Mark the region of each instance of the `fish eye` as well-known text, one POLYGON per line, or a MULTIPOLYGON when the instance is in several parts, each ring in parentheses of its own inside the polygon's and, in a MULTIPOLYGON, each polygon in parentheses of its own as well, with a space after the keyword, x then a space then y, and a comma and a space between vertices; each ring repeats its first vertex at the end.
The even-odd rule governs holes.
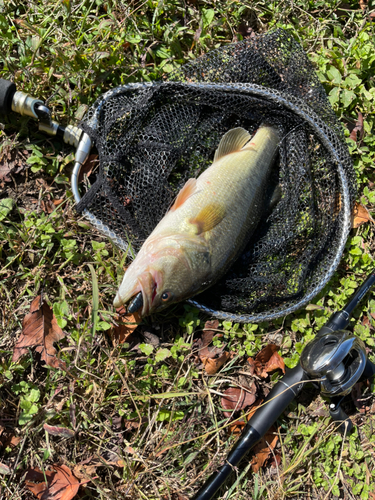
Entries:
POLYGON ((161 296, 161 300, 165 302, 169 300, 172 296, 172 293, 168 291, 164 291, 161 296))

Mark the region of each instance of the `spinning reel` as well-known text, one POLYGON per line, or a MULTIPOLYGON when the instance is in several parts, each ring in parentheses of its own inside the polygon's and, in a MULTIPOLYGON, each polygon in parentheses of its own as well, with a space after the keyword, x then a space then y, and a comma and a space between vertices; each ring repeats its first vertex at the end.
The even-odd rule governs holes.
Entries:
POLYGON ((195 496, 193 500, 207 500, 211 499, 233 471, 234 467, 240 462, 267 431, 301 390, 304 382, 313 381, 319 383, 322 395, 330 399, 329 406, 330 414, 333 420, 339 423, 340 432, 350 432, 353 424, 340 405, 358 381, 368 379, 375 375, 375 364, 368 360, 364 343, 353 334, 346 330, 353 310, 365 294, 375 282, 375 272, 368 277, 343 310, 336 313, 329 320, 319 331, 314 340, 309 343, 302 352, 299 365, 287 372, 285 376, 276 384, 267 397, 263 405, 256 411, 247 424, 241 436, 228 456, 224 465, 212 475, 195 496))

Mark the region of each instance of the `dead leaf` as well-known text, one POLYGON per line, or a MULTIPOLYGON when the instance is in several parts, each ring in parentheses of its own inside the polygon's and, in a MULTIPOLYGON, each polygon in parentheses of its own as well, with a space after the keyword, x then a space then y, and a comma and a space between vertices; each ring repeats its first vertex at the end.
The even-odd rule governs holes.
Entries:
POLYGON ((363 123, 363 116, 361 112, 358 112, 358 117, 354 127, 350 135, 350 138, 358 144, 359 143, 360 143, 363 137, 364 132, 363 123))
POLYGON ((207 321, 203 330, 201 337, 194 341, 193 348, 198 351, 198 357, 203 363, 203 359, 208 358, 217 358, 221 356, 224 350, 225 345, 219 348, 214 346, 209 346, 215 336, 217 337, 221 336, 214 331, 218 328, 219 324, 219 320, 214 320, 212 321, 207 321))
POLYGON ((115 319, 117 323, 113 325, 110 331, 110 336, 116 343, 121 344, 125 343, 130 336, 139 325, 141 322, 141 316, 137 311, 133 314, 126 314, 124 306, 116 310, 118 315, 115 319))
POLYGON ((250 356, 247 360, 247 362, 250 368, 249 373, 251 375, 253 375, 255 371, 255 362, 253 358, 251 357, 250 356))
POLYGON ((2 149, 0 156, 0 181, 7 182, 11 182, 12 178, 11 176, 19 173, 27 167, 26 160, 30 153, 27 150, 21 151, 13 147, 10 143, 2 149))
POLYGON ((273 425, 255 446, 253 452, 254 455, 252 459, 251 466, 252 470, 254 473, 258 472, 260 468, 264 465, 267 459, 268 459, 276 445, 278 440, 278 436, 276 433, 276 429, 273 425))
MULTIPOLYGON (((122 467, 121 468, 125 467, 125 463, 117 453, 108 451, 105 458, 99 455, 95 455, 91 456, 87 459, 78 464, 76 464, 73 470, 74 475, 80 479, 85 479, 89 476, 96 474, 96 468, 103 466, 109 467, 108 466, 122 467)), ((135 450, 131 447, 127 447, 122 451, 126 453, 134 454, 135 450)))
POLYGON ((81 167, 79 173, 78 180, 78 184, 79 184, 83 181, 84 177, 85 174, 87 178, 89 178, 93 170, 98 164, 98 154, 90 154, 87 158, 85 162, 81 167))
POLYGON ((68 428, 55 426, 51 426, 45 423, 43 426, 44 429, 48 434, 61 437, 68 438, 74 437, 75 433, 74 431, 68 428))
POLYGON ((45 474, 38 468, 28 470, 25 479, 25 486, 30 491, 40 500, 72 500, 78 492, 80 485, 81 484, 66 465, 52 465, 52 470, 46 470, 45 474), (47 484, 45 481, 45 476, 47 480, 47 484))
POLYGON ((353 221, 352 226, 354 229, 359 227, 361 225, 370 221, 370 222, 375 223, 374 219, 371 216, 366 207, 365 207, 361 204, 357 202, 356 201, 353 211, 353 221))
POLYGON ((257 399, 259 400, 256 400, 253 406, 249 412, 246 416, 246 418, 237 419, 229 428, 229 433, 231 434, 238 435, 242 433, 243 428, 252 417, 263 401, 262 399, 257 399))
POLYGON ((254 361, 255 367, 255 372, 258 377, 266 378, 270 372, 280 368, 285 375, 285 365, 283 360, 277 352, 279 348, 276 344, 269 344, 259 352, 256 356, 254 361))
POLYGON ((208 357, 202 358, 202 362, 205 370, 208 375, 212 375, 216 373, 226 362, 231 356, 229 352, 223 352, 219 357, 215 358, 210 358, 208 357))
POLYGON ((22 355, 26 353, 28 347, 34 347, 37 352, 41 354, 41 360, 50 366, 66 370, 66 365, 55 356, 56 350, 53 344, 64 337, 64 333, 58 325, 56 318, 53 314, 52 310, 47 303, 42 302, 42 296, 38 296, 31 302, 30 312, 24 317, 22 332, 15 346, 13 354, 12 361, 16 362, 22 355))
POLYGON ((247 407, 252 405, 256 399, 255 395, 242 389, 238 387, 230 387, 224 391, 223 396, 221 399, 221 403, 222 407, 226 410, 233 410, 231 411, 223 411, 225 417, 229 418, 233 415, 233 411, 239 411, 247 407))
POLYGON ((279 352, 274 352, 274 353, 269 360, 266 365, 265 370, 268 374, 280 368, 285 375, 285 364, 282 358, 278 353, 279 352))
POLYGON ((11 474, 11 470, 7 465, 0 463, 0 474, 6 475, 7 474, 11 474))

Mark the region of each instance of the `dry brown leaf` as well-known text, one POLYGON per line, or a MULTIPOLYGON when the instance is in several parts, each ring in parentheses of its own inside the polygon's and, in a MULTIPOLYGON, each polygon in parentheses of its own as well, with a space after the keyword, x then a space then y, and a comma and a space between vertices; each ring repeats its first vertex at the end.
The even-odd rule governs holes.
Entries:
MULTIPOLYGON (((76 465, 73 470, 74 475, 80 479, 85 479, 89 476, 93 476, 95 474, 98 467, 104 466, 108 467, 109 466, 121 467, 121 468, 125 467, 125 461, 120 458, 118 454, 113 452, 109 452, 106 460, 103 456, 95 455, 91 456, 87 459, 76 465)), ((123 451, 130 454, 134 454, 135 450, 131 447, 126 447, 123 451)))
POLYGON ((253 472, 256 473, 264 464, 271 454, 276 445, 278 440, 278 436, 276 433, 276 429, 273 425, 255 446, 253 452, 254 455, 252 459, 251 466, 253 472))
POLYGON ((353 211, 353 221, 352 226, 354 229, 359 227, 361 225, 370 221, 370 222, 375 223, 374 219, 371 216, 366 207, 357 202, 356 201, 353 211))
POLYGON ((253 375, 255 371, 255 367, 256 368, 254 359, 251 357, 250 356, 247 360, 247 362, 250 368, 249 373, 251 375, 253 375))
POLYGON ((12 180, 11 176, 19 173, 27 167, 26 160, 30 153, 26 150, 22 151, 12 147, 12 145, 6 145, 2 150, 0 157, 0 181, 6 182, 10 182, 12 180))
POLYGON ((52 465, 52 470, 48 470, 44 473, 38 468, 28 470, 25 479, 25 486, 30 491, 40 500, 72 500, 78 492, 80 485, 81 484, 66 465, 52 465), (44 481, 46 476, 47 483, 44 481))
POLYGON ((236 420, 229 428, 229 433, 237 435, 242 433, 243 428, 252 417, 263 401, 262 399, 258 399, 254 404, 250 411, 249 412, 246 416, 246 420, 243 418, 236 420))
POLYGON ((85 162, 80 169, 78 179, 78 184, 79 184, 83 181, 84 177, 85 174, 87 178, 91 175, 93 168, 98 165, 98 154, 90 154, 87 158, 85 162))
POLYGON ((56 426, 51 426, 45 423, 43 426, 44 429, 48 434, 61 437, 68 438, 74 437, 75 433, 74 431, 68 428, 56 426))
POLYGON ((126 314, 125 309, 122 307, 117 310, 118 318, 115 320, 119 323, 111 327, 110 334, 112 339, 119 344, 125 343, 130 336, 135 330, 141 322, 141 316, 137 311, 133 314, 126 314))
POLYGON ((364 132, 363 123, 363 116, 361 112, 358 112, 358 117, 355 126, 350 134, 350 138, 358 144, 359 143, 360 143, 363 137, 364 132))
POLYGON ((43 302, 41 296, 37 296, 31 303, 30 312, 24 317, 22 332, 14 348, 12 360, 15 363, 22 355, 26 353, 29 347, 34 347, 37 352, 41 354, 41 360, 50 366, 57 368, 66 369, 66 365, 55 356, 56 350, 53 344, 64 337, 64 333, 58 325, 52 310, 47 303, 43 302))
POLYGON ((255 371, 256 375, 263 378, 267 377, 269 373, 279 368, 285 373, 285 365, 282 358, 278 355, 277 350, 280 348, 274 344, 269 344, 259 352, 256 356, 254 361, 255 367, 255 371))
POLYGON ((267 363, 265 367, 265 372, 270 373, 280 368, 285 375, 285 364, 282 357, 277 353, 279 352, 274 352, 273 354, 267 363))
POLYGON ((226 362, 231 356, 228 352, 223 352, 219 357, 215 358, 207 358, 209 357, 202 358, 202 362, 205 370, 208 375, 212 375, 216 373, 226 362))
POLYGON ((11 474, 11 470, 7 465, 0 463, 0 475, 3 474, 3 475, 10 474, 11 474))
POLYGON ((242 389, 238 387, 230 387, 224 391, 223 396, 221 399, 221 403, 222 407, 226 410, 232 410, 232 411, 223 411, 224 415, 228 418, 232 416, 233 414, 233 410, 239 411, 253 404, 256 398, 255 395, 242 389))
POLYGON ((210 358, 217 358, 221 356, 224 350, 225 345, 219 348, 214 346, 208 345, 213 341, 214 336, 218 337, 222 336, 214 331, 218 328, 219 324, 219 320, 215 320, 211 321, 207 321, 203 330, 201 337, 194 342, 194 349, 198 351, 198 357, 203 363, 203 359, 210 358))

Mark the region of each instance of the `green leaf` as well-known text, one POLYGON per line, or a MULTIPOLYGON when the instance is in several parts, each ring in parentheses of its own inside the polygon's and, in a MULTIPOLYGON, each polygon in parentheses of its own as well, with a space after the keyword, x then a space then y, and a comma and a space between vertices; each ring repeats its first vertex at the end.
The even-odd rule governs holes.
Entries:
POLYGON ((34 389, 31 389, 29 394, 24 397, 26 397, 28 401, 35 402, 39 401, 40 395, 40 390, 38 389, 32 388, 34 389))
POLYGON ((163 348, 165 349, 159 349, 156 354, 155 357, 155 361, 158 362, 162 361, 171 356, 171 352, 169 349, 163 348))
POLYGON ((68 304, 65 300, 58 303, 54 303, 53 306, 53 312, 56 318, 57 322, 60 327, 60 328, 64 328, 67 324, 67 322, 64 318, 69 316, 69 308, 68 304))
POLYGON ((202 13, 202 17, 203 27, 205 28, 209 26, 213 20, 215 16, 215 11, 212 9, 203 9, 202 13))
POLYGON ((332 66, 331 66, 329 70, 327 71, 327 75, 329 79, 332 83, 339 84, 341 83, 342 79, 341 73, 340 72, 336 67, 332 66))
POLYGON ((341 95, 340 98, 345 108, 349 107, 355 98, 355 95, 354 91, 348 90, 346 89, 342 89, 341 95))
POLYGON ((139 350, 140 348, 141 352, 147 356, 149 356, 153 351, 153 346, 149 344, 144 344, 144 343, 139 345, 139 350))
POLYGON ((14 205, 14 200, 11 198, 6 198, 1 200, 0 201, 0 221, 2 221, 9 213, 12 209, 14 205))
POLYGON ((330 92, 328 96, 328 98, 332 106, 337 103, 338 103, 339 99, 340 91, 341 89, 338 87, 334 87, 330 92))
POLYGON ((163 410, 160 410, 156 418, 157 421, 161 421, 161 422, 170 420, 175 421, 180 420, 184 418, 184 412, 182 411, 174 411, 162 409, 163 410))
POLYGON ((132 44, 138 44, 140 41, 141 43, 142 38, 139 34, 129 33, 125 38, 125 40, 132 44))
POLYGON ((354 74, 350 74, 349 76, 345 78, 344 83, 348 88, 353 88, 357 86, 362 83, 361 79, 360 79, 354 74))

